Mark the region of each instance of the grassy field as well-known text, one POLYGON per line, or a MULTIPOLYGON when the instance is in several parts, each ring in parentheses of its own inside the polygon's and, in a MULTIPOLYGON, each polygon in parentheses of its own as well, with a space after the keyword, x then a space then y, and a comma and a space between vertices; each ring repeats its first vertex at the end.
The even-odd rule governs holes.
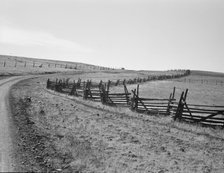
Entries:
MULTIPOLYGON (((143 71, 121 70, 104 70, 99 68, 93 69, 87 65, 84 69, 72 69, 61 67, 55 67, 55 63, 61 64, 62 62, 43 60, 34 60, 39 63, 37 67, 33 67, 33 59, 30 59, 29 67, 27 62, 27 68, 24 68, 24 60, 17 64, 11 59, 11 67, 5 67, 1 68, 0 74, 6 74, 10 75, 21 74, 37 74, 41 73, 46 74, 34 79, 26 80, 22 81, 13 87, 10 94, 12 118, 16 129, 16 135, 15 146, 16 156, 20 162, 18 171, 25 172, 91 172, 95 173, 106 172, 112 173, 119 172, 129 173, 144 172, 157 172, 161 173, 170 172, 180 173, 185 172, 218 172, 222 173, 224 169, 224 147, 223 143, 224 139, 223 129, 203 127, 175 121, 169 116, 152 116, 133 112, 127 108, 117 107, 111 107, 79 98, 56 93, 46 89, 46 82, 48 78, 53 79, 70 78, 70 82, 79 78, 83 80, 91 80, 95 82, 112 80, 113 81, 127 79, 142 78, 146 78, 151 75, 160 75, 177 73, 174 71, 143 71), (39 67, 38 66, 45 63, 52 63, 53 65, 39 67)), ((147 82, 140 85, 140 96, 152 98, 168 98, 174 87, 176 87, 176 97, 178 101, 181 92, 187 88, 189 89, 188 102, 202 104, 224 105, 223 88, 221 81, 223 80, 223 74, 217 74, 209 72, 202 72, 198 71, 187 77, 179 79, 147 82)), ((123 92, 123 86, 111 87, 111 92, 123 92)), ((127 86, 129 91, 136 88, 136 84, 127 86)))
MULTIPOLYGON (((149 82, 141 84, 140 85, 139 93, 141 97, 152 98, 169 98, 169 96, 173 89, 173 87, 176 87, 176 98, 178 102, 180 97, 182 91, 189 89, 189 90, 187 98, 187 103, 198 104, 219 105, 222 106, 224 105, 224 86, 223 84, 222 86, 220 81, 224 81, 224 77, 220 76, 220 74, 207 76, 203 73, 200 75, 196 73, 195 75, 193 71, 193 74, 189 76, 182 78, 172 80, 156 81, 149 82), (201 83, 201 80, 208 81, 208 83, 206 82, 201 83), (218 85, 215 81, 219 81, 218 85), (190 80, 191 82, 188 81, 190 80)), ((112 88, 111 92, 119 91, 123 91, 123 86, 118 86, 120 87, 112 88)), ((129 92, 130 92, 136 88, 138 88, 137 87, 136 83, 135 85, 128 85, 128 88, 129 92)))
POLYGON ((121 80, 126 79, 132 79, 140 77, 141 78, 146 78, 149 76, 169 74, 179 74, 179 71, 137 71, 131 70, 111 69, 106 67, 102 67, 89 64, 85 64, 76 62, 70 62, 50 60, 32 58, 20 57, 12 56, 0 55, 0 79, 14 75, 43 74, 57 74, 48 76, 53 79, 58 78, 70 78, 71 81, 76 80, 80 78, 83 80, 91 80, 95 82, 99 82, 101 80, 106 81, 110 80, 115 81, 119 79, 121 80))
POLYGON ((20 164, 20 171, 49 172, 91 172, 95 173, 106 172, 112 173, 117 172, 131 173, 142 172, 213 172, 222 172, 224 169, 224 147, 223 142, 224 140, 223 131, 219 129, 203 128, 201 127, 172 121, 171 117, 156 116, 158 117, 131 112, 129 109, 108 107, 101 104, 61 95, 53 92, 50 92, 45 89, 45 79, 40 78, 21 82, 13 87, 11 94, 13 119, 17 128, 17 155, 22 161, 20 164))
POLYGON ((147 78, 150 76, 170 75, 180 74, 180 71, 143 71, 125 70, 108 70, 106 71, 95 71, 87 72, 89 71, 78 72, 67 74, 51 75, 51 77, 48 77, 52 80, 59 79, 65 79, 69 78, 70 80, 70 82, 76 81, 80 78, 83 81, 92 80, 90 81, 95 82, 99 83, 102 79, 103 82, 108 82, 108 80, 115 82, 118 80, 122 81, 125 79, 127 82, 130 78, 132 80, 136 78, 147 78))
POLYGON ((222 73, 208 72, 196 71, 192 71, 190 76, 184 77, 180 79, 176 79, 175 81, 183 82, 188 83, 195 83, 199 84, 208 85, 214 86, 215 85, 224 86, 224 74, 222 73))

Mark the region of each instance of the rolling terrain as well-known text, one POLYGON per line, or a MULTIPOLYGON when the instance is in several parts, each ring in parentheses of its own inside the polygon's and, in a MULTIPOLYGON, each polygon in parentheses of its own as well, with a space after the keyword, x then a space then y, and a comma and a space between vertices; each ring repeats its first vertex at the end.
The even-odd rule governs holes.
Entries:
POLYGON ((5 77, 13 75, 18 75, 39 74, 45 74, 60 73, 65 72, 70 73, 68 72, 85 71, 91 71, 104 70, 108 70, 110 69, 106 67, 96 66, 94 65, 75 62, 58 61, 54 60, 37 59, 35 58, 20 57, 14 56, 0 55, 0 77, 5 77))
MULTIPOLYGON (((148 71, 116 70, 84 64, 16 57, 17 61, 12 57, 0 56, 1 75, 9 77, 17 74, 22 76, 2 80, 1 91, 2 97, 1 116, 6 122, 1 131, 1 136, 6 136, 7 140, 1 137, 3 155, 2 160, 9 160, 14 164, 11 168, 2 162, 2 171, 41 172, 138 172, 223 172, 224 168, 224 138, 223 129, 204 127, 173 121, 172 117, 159 115, 155 116, 133 112, 127 108, 119 107, 111 107, 80 98, 57 93, 46 89, 46 79, 68 78, 72 81, 81 78, 82 80, 103 81, 123 79, 143 78, 152 75, 157 75, 175 73, 175 71, 148 71), (7 60, 10 67, 2 67, 7 60), (4 80, 14 80, 9 84, 4 83, 4 80), (33 65, 35 60, 35 68, 33 65)), ((177 79, 147 82, 140 84, 140 96, 148 97, 167 98, 175 85, 176 88, 176 97, 178 98, 182 90, 189 89, 188 101, 196 102, 223 105, 222 73, 192 71, 190 76, 177 79)), ((110 89, 117 92, 124 90, 120 85, 110 89)), ((129 91, 136 88, 136 84, 127 86, 129 91)))

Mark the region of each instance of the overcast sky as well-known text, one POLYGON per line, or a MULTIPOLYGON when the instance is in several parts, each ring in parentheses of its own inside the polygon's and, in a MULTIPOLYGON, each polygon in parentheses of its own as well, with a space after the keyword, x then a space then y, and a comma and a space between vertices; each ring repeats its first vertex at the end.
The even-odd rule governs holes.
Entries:
POLYGON ((128 69, 160 70, 175 69, 183 68, 224 72, 224 0, 0 0, 0 54, 24 56, 42 58, 81 62, 112 67, 124 67, 128 69))

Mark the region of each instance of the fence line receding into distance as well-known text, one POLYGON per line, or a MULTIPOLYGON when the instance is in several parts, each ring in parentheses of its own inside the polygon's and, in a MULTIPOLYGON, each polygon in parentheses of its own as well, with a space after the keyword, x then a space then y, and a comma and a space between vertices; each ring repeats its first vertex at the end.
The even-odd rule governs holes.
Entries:
MULTIPOLYGON (((104 104, 112 106, 122 106, 129 107, 131 110, 142 113, 146 113, 150 115, 171 115, 175 120, 188 122, 193 123, 199 123, 204 125, 215 126, 219 126, 224 127, 224 106, 206 105, 192 104, 188 104, 186 100, 187 98, 188 89, 181 94, 179 101, 176 101, 175 96, 175 86, 172 91, 167 98, 144 98, 139 96, 139 85, 137 85, 137 88, 131 91, 132 93, 129 92, 126 85, 127 84, 127 80, 118 80, 114 82, 110 81, 106 83, 103 82, 97 83, 90 81, 90 80, 82 82, 80 78, 77 82, 70 83, 68 79, 52 81, 48 79, 47 84, 47 88, 63 93, 75 96, 83 97, 83 99, 87 99, 103 103, 104 104), (117 86, 122 84, 124 88, 124 92, 118 93, 115 92, 113 93, 110 92, 110 86, 117 86)), ((130 84, 146 81, 149 80, 137 79, 132 80, 128 80, 130 84)), ((156 79, 162 79, 160 78, 153 78, 156 79)))

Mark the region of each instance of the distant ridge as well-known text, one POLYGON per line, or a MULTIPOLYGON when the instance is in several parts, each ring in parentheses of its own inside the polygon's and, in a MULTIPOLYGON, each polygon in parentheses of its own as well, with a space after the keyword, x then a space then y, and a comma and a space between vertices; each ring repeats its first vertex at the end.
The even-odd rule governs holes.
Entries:
POLYGON ((78 62, 65 61, 57 60, 45 59, 26 57, 19 56, 7 55, 0 55, 0 63, 5 61, 12 62, 16 61, 19 62, 23 62, 32 63, 34 62, 38 64, 52 64, 63 65, 61 66, 66 67, 67 65, 68 69, 70 67, 82 67, 82 69, 88 69, 90 68, 95 69, 93 68, 100 70, 108 70, 112 69, 112 68, 101 66, 84 63, 78 62))

